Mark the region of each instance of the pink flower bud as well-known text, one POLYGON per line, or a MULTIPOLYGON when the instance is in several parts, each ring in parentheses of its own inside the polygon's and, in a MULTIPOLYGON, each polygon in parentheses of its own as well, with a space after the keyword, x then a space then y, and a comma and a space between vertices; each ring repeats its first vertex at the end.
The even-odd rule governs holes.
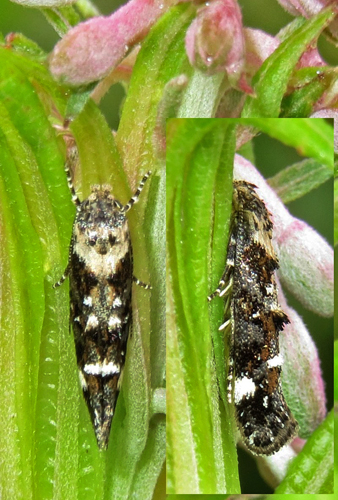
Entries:
POLYGON ((314 311, 323 316, 329 317, 333 315, 333 250, 323 238, 307 224, 299 219, 293 218, 289 225, 285 226, 282 231, 277 231, 276 238, 279 249, 278 253, 282 264, 280 274, 282 281, 303 304, 307 308, 314 311))
POLYGON ((201 68, 206 69, 211 73, 226 71, 232 84, 237 83, 243 70, 245 59, 245 45, 243 31, 241 12, 235 0, 216 0, 207 4, 198 11, 196 18, 188 29, 186 37, 186 49, 191 64, 201 68))
MULTIPOLYGON (((335 9, 338 14, 337 1, 338 0, 278 0, 278 1, 286 11, 293 15, 298 16, 303 16, 309 18, 317 14, 326 7, 331 6, 335 9)), ((330 33, 334 40, 338 41, 338 15, 337 15, 330 25, 328 26, 327 31, 330 33)))
POLYGON ((297 16, 301 15, 305 17, 310 17, 316 14, 331 3, 332 5, 333 1, 331 0, 277 0, 283 8, 291 14, 297 16))
POLYGON ((266 59, 276 50, 280 43, 280 41, 275 37, 257 29, 245 28, 244 30, 246 49, 246 62, 245 69, 248 76, 252 77, 257 71, 266 59))
POLYGON ((146 35, 151 27, 176 0, 131 0, 109 17, 98 16, 78 25, 69 31, 55 47, 50 57, 50 69, 54 77, 74 85, 84 84, 98 80, 107 75, 126 56, 130 49, 146 35))
POLYGON ((274 489, 280 484, 285 477, 288 469, 292 460, 297 456, 297 453, 295 452, 293 444, 297 438, 287 445, 281 448, 278 452, 273 455, 269 456, 261 456, 257 457, 257 464, 260 474, 265 481, 274 489))

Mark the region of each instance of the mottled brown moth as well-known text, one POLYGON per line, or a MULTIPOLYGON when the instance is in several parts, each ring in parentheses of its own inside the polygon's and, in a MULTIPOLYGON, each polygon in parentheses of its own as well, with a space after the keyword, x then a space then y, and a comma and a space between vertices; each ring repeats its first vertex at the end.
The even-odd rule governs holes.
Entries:
POLYGON ((110 185, 94 185, 88 198, 81 202, 77 196, 71 180, 70 166, 67 162, 65 167, 68 183, 76 209, 70 246, 68 264, 64 274, 54 287, 61 285, 68 275, 70 280, 70 323, 73 328, 80 382, 90 414, 99 448, 105 450, 108 446, 109 434, 120 387, 121 376, 125 362, 128 337, 132 323, 132 280, 145 288, 151 288, 133 277, 133 255, 130 234, 126 214, 138 200, 144 185, 151 174, 150 170, 144 177, 135 193, 125 206, 112 196, 110 185))
POLYGON ((244 181, 235 181, 233 193, 233 210, 227 254, 226 267, 217 289, 207 300, 210 300, 217 295, 225 297, 225 320, 219 329, 230 331, 230 351, 228 373, 228 401, 234 402, 237 424, 246 447, 256 455, 272 455, 294 438, 298 431, 298 425, 286 403, 282 390, 280 377, 283 361, 279 351, 279 335, 283 328, 289 321, 278 302, 275 272, 279 266, 277 257, 272 245, 272 234, 273 226, 270 214, 255 190, 256 186, 244 181))

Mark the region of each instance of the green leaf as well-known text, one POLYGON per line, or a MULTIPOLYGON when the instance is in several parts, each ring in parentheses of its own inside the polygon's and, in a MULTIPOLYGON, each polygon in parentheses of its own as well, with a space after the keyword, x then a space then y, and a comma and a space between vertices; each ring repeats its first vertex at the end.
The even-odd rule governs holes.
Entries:
MULTIPOLYGON (((216 360, 216 372, 213 364, 211 337, 208 318, 207 297, 211 291, 208 279, 211 273, 213 282, 211 286, 215 287, 223 271, 226 245, 226 236, 231 209, 232 189, 232 170, 235 145, 234 124, 227 120, 171 120, 167 133, 169 140, 167 152, 167 367, 168 374, 167 427, 167 461, 168 493, 179 493, 192 492, 196 493, 235 492, 239 490, 236 451, 233 440, 232 420, 229 415, 229 409, 219 399, 216 375, 222 355, 224 368, 224 342, 215 342, 216 360), (216 213, 212 217, 213 205, 216 213)), ((222 304, 214 303, 212 310, 213 331, 217 331, 222 315, 222 304)), ((223 370, 217 377, 227 378, 223 370)))
POLYGON ((285 40, 280 45, 264 62, 255 75, 252 82, 256 96, 252 97, 248 96, 243 109, 242 117, 278 117, 280 112, 282 99, 287 89, 288 82, 301 56, 308 46, 317 38, 328 23, 332 20, 335 15, 334 9, 325 9, 317 15, 308 20, 304 20, 301 26, 297 29, 285 40))
POLYGON ((213 75, 209 75, 195 68, 186 90, 179 110, 177 116, 181 118, 210 118, 214 117, 222 94, 222 90, 224 91, 222 84, 224 80, 224 74, 220 73, 213 75))
POLYGON ((323 422, 311 436, 298 456, 293 461, 290 466, 286 477, 276 490, 276 493, 299 494, 329 494, 333 493, 333 472, 334 462, 333 449, 334 439, 333 435, 334 427, 334 415, 332 410, 323 422))
POLYGON ((11 50, 21 54, 35 61, 45 61, 46 57, 46 53, 33 41, 29 39, 20 33, 11 33, 11 35, 7 37, 6 41, 6 45, 7 51, 10 45, 11 50))
POLYGON ((157 148, 154 144, 154 129, 156 125, 157 110, 162 98, 166 84, 171 80, 181 74, 189 75, 192 71, 185 53, 184 41, 186 30, 192 19, 194 9, 186 5, 179 5, 165 14, 153 28, 144 42, 135 64, 126 101, 124 105, 116 141, 126 161, 126 167, 132 175, 132 166, 142 161, 143 168, 148 169, 154 161, 158 161, 156 157, 157 148), (143 154, 145 148, 147 154, 143 154), (134 109, 138 110, 137 115, 134 109))
MULTIPOLYGON (((38 490, 37 498, 49 498, 52 494, 55 466, 59 464, 60 455, 56 453, 55 440, 58 432, 62 434, 62 423, 57 428, 59 403, 63 400, 69 384, 74 378, 66 367, 73 364, 73 346, 68 334, 67 317, 68 313, 62 303, 66 296, 64 292, 57 298, 52 288, 56 268, 59 264, 63 245, 68 245, 70 234, 63 222, 70 219, 69 231, 74 212, 68 194, 63 197, 56 193, 55 186, 64 185, 64 194, 67 188, 62 171, 63 160, 61 144, 48 120, 46 94, 49 86, 53 95, 61 94, 53 89, 54 84, 43 67, 7 50, 0 49, 1 154, 2 219, 4 261, 8 264, 2 270, 2 295, 6 291, 2 313, 1 336, 3 344, 3 355, 8 368, 0 373, 10 377, 10 386, 3 380, 8 389, 2 396, 1 406, 2 416, 9 424, 1 446, 6 457, 7 473, 1 475, 2 489, 12 492, 13 497, 33 498, 34 490, 38 490), (62 354, 65 362, 64 369, 60 369, 59 361, 62 354), (10 331, 11 342, 4 342, 10 331)), ((76 419, 68 419, 72 412, 69 408, 62 421, 69 424, 68 432, 73 432, 76 419)), ((75 461, 69 458, 67 465, 70 477, 76 467, 75 461)), ((72 480, 69 485, 70 491, 75 484, 72 480)), ((57 481, 62 491, 62 481, 57 481)))
POLYGON ((281 116, 287 118, 310 116, 313 112, 315 103, 317 102, 330 87, 336 78, 335 72, 331 68, 315 67, 306 67, 296 71, 295 75, 289 80, 289 86, 295 90, 283 98, 281 116))
POLYGON ((52 8, 42 8, 41 11, 45 15, 46 19, 51 25, 60 37, 64 36, 70 28, 75 26, 82 20, 72 5, 66 5, 62 7, 52 8))
POLYGON ((274 176, 268 179, 269 184, 284 203, 287 203, 297 199, 319 186, 333 176, 327 167, 311 159, 306 159, 306 160, 292 165, 286 168, 274 176))
MULTIPOLYGON (((153 171, 149 197, 151 210, 146 212, 146 222, 144 226, 145 240, 140 238, 133 243, 135 255, 139 256, 139 269, 136 264, 135 274, 142 276, 142 264, 149 255, 149 268, 153 290, 151 294, 151 330, 144 330, 142 347, 146 356, 152 360, 151 372, 147 374, 151 384, 150 388, 154 390, 165 387, 165 333, 166 329, 165 316, 165 196, 165 164, 163 155, 159 158, 157 154, 160 148, 155 131, 158 121, 158 107, 163 97, 166 86, 172 79, 182 74, 188 75, 191 70, 184 49, 184 42, 186 30, 191 21, 194 9, 187 5, 179 5, 165 14, 153 28, 143 43, 135 64, 126 100, 124 104, 119 128, 115 139, 129 177, 134 180, 137 171, 144 173, 149 169, 153 171)), ((132 466, 128 454, 117 454, 115 467, 119 470, 120 475, 126 475, 131 478, 131 485, 125 497, 138 496, 141 490, 147 499, 150 493, 144 486, 151 483, 149 478, 158 479, 165 457, 165 429, 163 416, 157 415, 151 421, 147 446, 142 456, 141 467, 135 463, 136 471, 132 466), (153 462, 149 460, 150 449, 157 450, 153 452, 153 462)), ((130 224, 137 234, 136 224, 131 215, 130 224)))
POLYGON ((334 184, 334 245, 336 246, 338 243, 338 179, 335 179, 334 184))
POLYGON ((295 147, 299 154, 313 158, 318 162, 325 165, 332 175, 333 171, 333 127, 323 119, 309 119, 305 118, 293 119, 279 119, 269 118, 265 119, 257 118, 250 118, 241 123, 248 125, 252 125, 289 146, 295 147))
MULTIPOLYGON (((334 347, 334 373, 337 374, 338 372, 338 343, 336 339, 335 338, 334 347)), ((334 390, 334 401, 336 405, 338 401, 338 388, 336 384, 335 383, 334 390)), ((338 429, 335 429, 335 433, 338 430, 338 429)), ((336 414, 335 419, 337 416, 336 414)))

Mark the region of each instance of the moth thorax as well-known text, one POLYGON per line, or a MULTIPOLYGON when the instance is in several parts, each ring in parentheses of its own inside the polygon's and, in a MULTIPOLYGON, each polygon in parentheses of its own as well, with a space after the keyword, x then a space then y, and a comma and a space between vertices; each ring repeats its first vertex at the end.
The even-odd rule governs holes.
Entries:
POLYGON ((105 224, 100 225, 93 228, 87 227, 85 233, 86 244, 94 249, 99 255, 104 255, 112 251, 116 253, 118 248, 124 245, 126 241, 129 237, 129 233, 127 221, 126 220, 119 226, 112 226, 105 224))

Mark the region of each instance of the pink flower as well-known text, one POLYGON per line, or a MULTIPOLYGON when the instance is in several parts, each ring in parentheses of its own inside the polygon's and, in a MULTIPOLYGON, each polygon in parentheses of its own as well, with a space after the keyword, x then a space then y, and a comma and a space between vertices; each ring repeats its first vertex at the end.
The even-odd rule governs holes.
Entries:
MULTIPOLYGON (((338 15, 337 2, 337 0, 278 0, 282 7, 291 14, 297 16, 303 16, 309 18, 317 14, 326 7, 331 6, 336 10, 338 15)), ((338 40, 338 16, 336 17, 327 29, 335 40, 338 40)))
POLYGON ((175 4, 176 0, 131 0, 109 17, 96 17, 78 25, 69 31, 55 47, 50 58, 50 70, 57 79, 62 80, 74 85, 86 84, 100 79, 107 75, 127 54, 132 47, 145 37, 151 27, 155 22, 171 5, 175 4))
POLYGON ((291 14, 297 16, 301 15, 305 17, 310 17, 316 14, 331 3, 332 5, 333 1, 331 0, 277 0, 282 6, 286 10, 291 14))

